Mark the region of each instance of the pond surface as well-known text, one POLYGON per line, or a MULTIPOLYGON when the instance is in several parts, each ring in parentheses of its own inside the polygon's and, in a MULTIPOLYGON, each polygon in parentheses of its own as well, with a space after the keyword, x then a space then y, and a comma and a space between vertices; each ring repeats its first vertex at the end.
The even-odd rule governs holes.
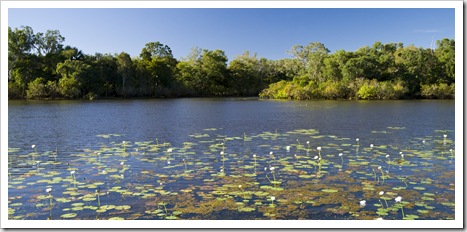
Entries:
POLYGON ((455 129, 455 101, 277 101, 252 98, 197 98, 187 99, 68 101, 8 101, 8 165, 9 169, 8 198, 9 219, 224 219, 350 219, 454 219, 455 129))

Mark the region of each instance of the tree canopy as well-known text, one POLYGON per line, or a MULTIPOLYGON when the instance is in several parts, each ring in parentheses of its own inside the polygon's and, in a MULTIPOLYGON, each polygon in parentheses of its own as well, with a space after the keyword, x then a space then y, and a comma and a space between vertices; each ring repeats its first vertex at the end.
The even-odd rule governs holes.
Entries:
POLYGON ((443 39, 436 42, 436 48, 418 48, 411 45, 406 47, 401 43, 387 43, 376 42, 371 46, 360 47, 357 51, 348 51, 340 50, 333 53, 320 42, 312 42, 306 45, 294 45, 288 52, 292 57, 275 61, 260 57, 247 51, 230 61, 223 50, 218 49, 214 50, 195 48, 184 58, 178 60, 174 58, 170 47, 158 41, 146 43, 137 57, 131 57, 128 53, 112 54, 85 54, 78 48, 64 44, 65 39, 58 30, 51 30, 35 33, 31 27, 24 26, 14 29, 8 27, 8 98, 31 99, 88 99, 112 97, 160 97, 231 96, 258 96, 268 98, 299 99, 392 99, 415 98, 454 98, 455 68, 455 42, 451 39, 443 39))

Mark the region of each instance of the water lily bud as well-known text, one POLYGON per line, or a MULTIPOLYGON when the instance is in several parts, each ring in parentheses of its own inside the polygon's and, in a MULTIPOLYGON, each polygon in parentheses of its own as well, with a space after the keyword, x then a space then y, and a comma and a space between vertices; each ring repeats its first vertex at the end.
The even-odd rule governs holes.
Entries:
POLYGON ((70 173, 72 176, 75 172, 76 171, 70 171, 70 173))
POLYGON ((240 188, 242 188, 242 185, 237 186, 240 188))
POLYGON ((380 191, 379 194, 379 195, 383 195, 384 193, 384 191, 380 191))
POLYGON ((310 144, 310 141, 305 142, 308 144, 310 144))
POLYGON ((356 138, 357 143, 359 140, 359 138, 356 138))
POLYGON ((401 202, 402 198, 403 197, 399 196, 395 198, 395 202, 401 202))
POLYGON ((272 172, 275 168, 274 167, 270 167, 270 169, 272 172))
POLYGON ((366 206, 366 202, 367 201, 363 200, 359 202, 360 206, 366 206))
POLYGON ((172 152, 173 150, 174 149, 170 148, 166 151, 168 152, 172 152))
POLYGON ((271 150, 269 154, 272 155, 273 155, 273 152, 271 150))
POLYGON ((30 146, 32 147, 30 148, 34 149, 36 145, 34 144, 30 146))
POLYGON ((317 150, 320 151, 321 149, 321 147, 317 147, 317 150))
POLYGON ((224 155, 224 152, 222 151, 219 153, 222 155, 224 155))
POLYGON ((372 149, 374 145, 372 144, 370 144, 370 146, 372 149))
POLYGON ((256 154, 253 154, 253 157, 256 157, 256 154))
POLYGON ((120 165, 124 165, 124 162, 121 162, 120 165))
POLYGON ((318 156, 314 156, 314 159, 318 159, 319 157, 318 156))
POLYGON ((390 155, 386 155, 386 158, 390 157, 388 156, 390 155))
POLYGON ((48 193, 50 193, 52 190, 52 188, 47 188, 46 191, 48 193))
POLYGON ((343 154, 344 153, 339 153, 339 156, 342 156, 343 154))
POLYGON ((167 160, 167 164, 170 164, 172 162, 168 161, 167 160))
POLYGON ((383 167, 379 166, 378 169, 381 169, 383 167))
POLYGON ((427 141, 423 140, 422 143, 425 143, 427 141))
POLYGON ((273 197, 272 195, 271 200, 274 201, 275 199, 274 195, 273 197))
POLYGON ((443 137, 446 138, 447 138, 447 134, 444 134, 443 137))

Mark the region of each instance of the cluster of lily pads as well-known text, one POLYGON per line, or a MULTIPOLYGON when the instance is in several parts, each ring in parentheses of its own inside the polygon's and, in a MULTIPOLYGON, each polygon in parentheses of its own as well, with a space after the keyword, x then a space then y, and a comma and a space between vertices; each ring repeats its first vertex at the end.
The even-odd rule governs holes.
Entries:
MULTIPOLYGON (((29 149, 9 148, 8 219, 102 219, 109 220, 162 219, 306 219, 310 220, 353 219, 455 219, 454 189, 455 160, 454 141, 449 135, 454 131, 436 131, 431 135, 402 142, 398 141, 377 144, 378 140, 359 138, 344 138, 332 135, 322 135, 315 129, 301 129, 280 133, 276 131, 227 137, 223 128, 210 128, 198 133, 189 135, 185 142, 177 145, 155 139, 150 141, 122 141, 123 135, 113 134, 97 135, 98 146, 75 152, 60 151, 60 147, 43 153, 38 143, 29 149)), ((405 128, 389 127, 387 131, 394 137, 405 128)))

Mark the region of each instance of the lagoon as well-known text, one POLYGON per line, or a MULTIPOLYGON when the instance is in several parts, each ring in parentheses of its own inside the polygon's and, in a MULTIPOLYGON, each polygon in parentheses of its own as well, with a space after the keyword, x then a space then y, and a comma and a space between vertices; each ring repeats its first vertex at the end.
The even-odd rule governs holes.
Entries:
POLYGON ((350 219, 454 219, 455 109, 454 100, 364 101, 282 101, 253 98, 186 98, 182 99, 150 99, 75 101, 8 101, 9 219, 232 219, 350 219), (400 195, 402 202, 394 201, 400 195))

